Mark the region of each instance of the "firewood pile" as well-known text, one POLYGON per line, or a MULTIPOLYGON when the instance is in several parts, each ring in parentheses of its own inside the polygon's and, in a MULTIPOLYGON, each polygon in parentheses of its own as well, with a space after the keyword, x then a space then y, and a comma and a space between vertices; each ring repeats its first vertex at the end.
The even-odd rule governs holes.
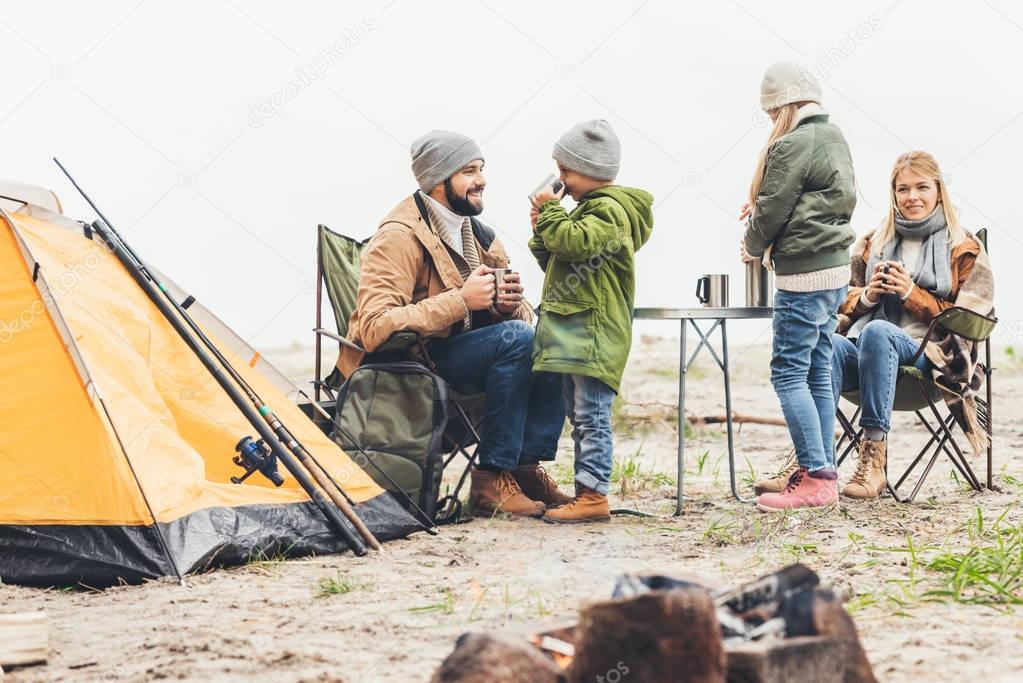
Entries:
POLYGON ((820 586, 815 572, 797 563, 745 585, 715 589, 694 582, 661 576, 621 576, 610 600, 585 605, 574 622, 493 633, 468 633, 459 638, 455 648, 434 674, 433 683, 671 683, 778 683, 810 680, 816 683, 876 683, 853 622, 833 592, 820 586))

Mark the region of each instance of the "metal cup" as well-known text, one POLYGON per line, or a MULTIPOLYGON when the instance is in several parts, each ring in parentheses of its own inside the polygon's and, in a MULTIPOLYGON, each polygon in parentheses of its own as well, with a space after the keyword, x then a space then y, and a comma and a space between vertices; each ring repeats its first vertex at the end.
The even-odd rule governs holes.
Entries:
POLYGON ((533 192, 527 196, 532 203, 534 198, 541 190, 550 189, 556 194, 561 191, 564 187, 559 178, 558 175, 551 173, 544 180, 533 192))
POLYGON ((498 297, 500 292, 500 287, 504 282, 506 274, 515 272, 509 268, 494 268, 493 270, 495 278, 495 288, 493 302, 495 305, 499 303, 498 297))
POLYGON ((697 282, 696 295, 701 304, 706 307, 723 308, 728 306, 728 274, 710 274, 699 278, 697 282))
POLYGON ((763 264, 760 259, 746 263, 745 272, 745 291, 747 307, 770 307, 773 294, 773 274, 763 264))

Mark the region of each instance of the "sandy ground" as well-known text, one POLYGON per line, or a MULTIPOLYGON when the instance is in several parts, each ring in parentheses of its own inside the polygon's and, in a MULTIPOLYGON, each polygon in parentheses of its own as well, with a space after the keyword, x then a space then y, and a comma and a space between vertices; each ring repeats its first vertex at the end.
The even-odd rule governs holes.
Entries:
MULTIPOLYGON (((266 562, 189 577, 185 587, 170 581, 118 588, 99 593, 0 587, 0 608, 3 612, 44 609, 51 615, 53 649, 48 665, 13 671, 9 681, 208 680, 243 681, 425 681, 462 632, 570 617, 582 602, 606 597, 620 572, 694 572, 729 581, 749 579, 800 559, 849 597, 867 653, 881 681, 1017 680, 1023 668, 1023 609, 984 607, 926 595, 941 586, 940 575, 924 565, 939 552, 961 552, 982 541, 970 524, 981 512, 987 525, 1008 509, 1006 520, 1019 524, 1023 472, 1018 445, 1023 425, 1016 398, 1023 389, 1023 372, 1002 354, 996 381, 996 480, 1002 492, 971 493, 950 476, 951 464, 939 460, 914 506, 898 505, 889 499, 863 504, 844 503, 831 512, 769 518, 729 497, 724 434, 716 427, 697 427, 690 441, 685 515, 673 518, 677 351, 673 341, 644 338, 636 346, 623 390, 624 406, 616 413, 617 451, 623 463, 632 458, 631 474, 616 486, 617 503, 656 514, 654 518, 616 517, 610 524, 564 528, 533 521, 478 520, 444 530, 438 538, 420 534, 387 545, 384 557, 341 556, 266 562), (341 580, 348 593, 323 595, 323 579, 341 580), (911 538, 917 559, 906 550, 911 538)), ((766 347, 733 348, 735 411, 777 417, 781 414, 768 382, 766 347)), ((775 471, 790 446, 785 428, 747 424, 737 434, 740 485, 749 493, 749 463, 759 474, 775 471)), ((688 408, 694 415, 723 414, 720 376, 708 359, 690 373, 688 408)), ((895 465, 905 466, 922 435, 907 416, 898 416, 891 446, 895 465)), ((570 451, 564 438, 555 475, 570 482, 570 451)), ((284 365, 297 372, 304 353, 291 349, 284 365)))

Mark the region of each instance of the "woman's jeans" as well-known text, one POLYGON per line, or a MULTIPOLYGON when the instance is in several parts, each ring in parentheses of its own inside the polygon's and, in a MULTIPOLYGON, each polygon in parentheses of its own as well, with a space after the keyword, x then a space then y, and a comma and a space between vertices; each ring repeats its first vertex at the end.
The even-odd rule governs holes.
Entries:
POLYGON ((567 416, 572 426, 572 437, 574 444, 575 466, 575 482, 603 495, 608 495, 613 456, 613 437, 611 421, 611 409, 617 393, 607 385, 594 377, 564 374, 562 388, 567 416))
POLYGON ((837 289, 814 292, 794 292, 777 290, 774 300, 773 329, 774 336, 771 366, 771 380, 779 400, 796 452, 799 465, 813 472, 834 468, 834 427, 836 407, 832 378, 832 338, 837 326, 837 310, 848 294, 846 286, 837 289))
MULTIPOLYGON (((890 430, 899 367, 908 364, 921 343, 909 336, 903 329, 888 321, 874 320, 865 325, 855 341, 835 334, 832 341, 834 349, 832 364, 833 393, 836 404, 842 392, 859 390, 861 409, 860 426, 879 428, 886 432, 890 430)), ((932 365, 922 353, 914 365, 927 375, 932 365)))

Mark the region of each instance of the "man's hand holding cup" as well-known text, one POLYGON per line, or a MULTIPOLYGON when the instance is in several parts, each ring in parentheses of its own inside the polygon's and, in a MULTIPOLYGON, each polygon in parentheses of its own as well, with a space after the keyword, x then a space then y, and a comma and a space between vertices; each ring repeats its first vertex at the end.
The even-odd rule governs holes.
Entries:
POLYGON ((524 298, 523 294, 524 290, 519 273, 506 269, 495 269, 496 289, 494 303, 496 310, 503 315, 509 315, 515 312, 519 307, 524 298))
POLYGON ((485 265, 481 265, 471 273, 462 286, 460 292, 466 307, 469 311, 484 310, 489 308, 494 302, 496 291, 494 270, 485 265))

